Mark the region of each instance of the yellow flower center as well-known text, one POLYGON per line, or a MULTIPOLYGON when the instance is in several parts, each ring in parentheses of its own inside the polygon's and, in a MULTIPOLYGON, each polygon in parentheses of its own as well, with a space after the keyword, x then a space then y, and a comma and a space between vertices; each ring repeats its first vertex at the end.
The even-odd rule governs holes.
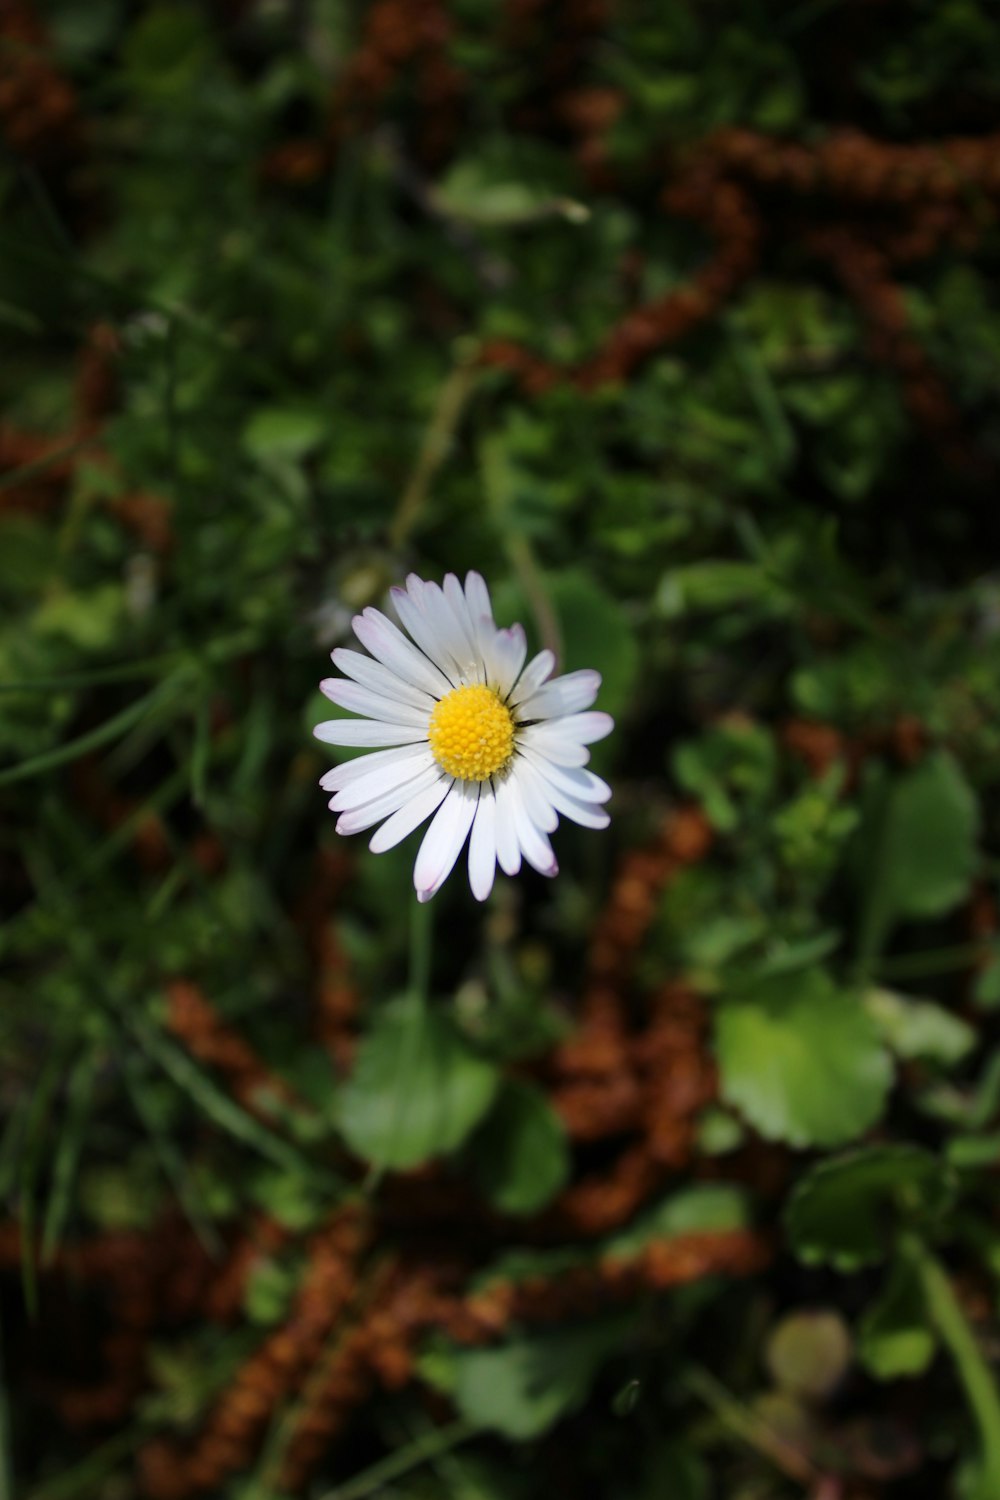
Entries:
POLYGON ((444 696, 437 704, 431 716, 428 733, 431 750, 438 764, 451 775, 464 780, 483 781, 504 767, 510 759, 514 744, 514 725, 510 712, 493 690, 484 685, 473 684, 459 687, 444 696))

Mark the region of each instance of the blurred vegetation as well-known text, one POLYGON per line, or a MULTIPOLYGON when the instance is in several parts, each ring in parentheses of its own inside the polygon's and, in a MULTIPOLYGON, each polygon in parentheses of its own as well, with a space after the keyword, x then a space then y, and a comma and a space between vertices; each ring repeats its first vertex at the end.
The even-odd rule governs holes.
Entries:
POLYGON ((995 1500, 999 1493, 1000 1161, 1000 573, 997 569, 1000 24, 988 0, 639 5, 632 0, 214 0, 0 0, 0 897, 2 1394, 0 1492, 45 1500, 320 1495, 522 1500, 544 1493, 673 1500, 995 1500), (376 858, 337 836, 316 782, 329 763, 311 737, 327 653, 407 569, 485 573, 502 617, 562 638, 565 667, 597 666, 617 730, 594 757, 616 789, 606 836, 561 828, 559 880, 504 879, 481 910, 457 873, 433 903, 434 935, 412 926, 411 847, 376 858))

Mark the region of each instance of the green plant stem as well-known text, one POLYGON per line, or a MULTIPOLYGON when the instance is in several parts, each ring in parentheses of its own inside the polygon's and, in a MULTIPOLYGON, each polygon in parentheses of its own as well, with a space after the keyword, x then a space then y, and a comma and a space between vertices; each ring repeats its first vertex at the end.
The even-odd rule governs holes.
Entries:
POLYGON ((487 502, 492 511, 513 571, 534 617, 541 644, 552 651, 558 665, 562 658, 562 637, 560 623, 544 581, 544 577, 528 538, 517 525, 511 501, 514 478, 502 437, 494 436, 481 443, 479 458, 487 502))
POLYGON ((811 1490, 824 1477, 804 1453, 791 1445, 751 1410, 738 1400, 704 1368, 696 1367, 686 1372, 682 1382, 692 1394, 706 1405, 721 1425, 769 1460, 786 1476, 811 1490))
POLYGON ((954 1291, 950 1278, 944 1268, 918 1236, 909 1233, 902 1238, 901 1247, 913 1266, 919 1279, 931 1318, 943 1343, 951 1356, 979 1430, 982 1453, 983 1495, 1000 1496, 1000 1393, 954 1291))
POLYGON ((461 1419, 444 1427, 431 1430, 396 1452, 368 1468, 343 1485, 321 1496, 319 1500, 362 1500, 392 1481, 401 1478, 423 1464, 443 1455, 478 1434, 482 1429, 478 1424, 461 1419))
MULTIPOLYGON (((400 1048, 392 1134, 394 1142, 398 1140, 401 1128, 402 1103, 408 1083, 426 1028, 426 1018, 432 967, 433 914, 431 902, 420 903, 413 899, 410 922, 408 983, 405 1004, 416 1012, 419 1022, 407 1036, 400 1048)), ((385 1166, 373 1164, 364 1180, 363 1193, 368 1198, 377 1190, 385 1171, 385 1166)))
POLYGON ((413 901, 410 926, 408 990, 424 1002, 428 999, 431 973, 431 962, 433 942, 433 911, 431 902, 422 903, 413 901))
POLYGON ((447 457, 463 413, 481 372, 475 360, 479 350, 473 345, 466 345, 460 352, 458 362, 442 385, 414 467, 389 528, 388 538, 391 546, 397 549, 402 547, 419 518, 435 475, 447 457))
POLYGON ((880 977, 896 979, 913 979, 946 974, 963 969, 989 955, 995 948, 995 943, 988 938, 980 941, 954 945, 908 954, 904 954, 885 959, 878 965, 878 973, 880 977))

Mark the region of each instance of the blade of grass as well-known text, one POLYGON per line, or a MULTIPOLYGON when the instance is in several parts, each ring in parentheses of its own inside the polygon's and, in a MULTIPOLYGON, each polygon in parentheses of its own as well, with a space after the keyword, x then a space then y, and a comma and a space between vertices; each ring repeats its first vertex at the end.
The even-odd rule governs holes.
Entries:
MULTIPOLYGON (((9 1114, 0 1144, 0 1201, 7 1199, 13 1190, 19 1164, 21 1160, 21 1149, 31 1104, 31 1094, 27 1090, 20 1095, 9 1114)), ((20 991, 16 991, 11 987, 10 1002, 22 999, 20 991)))
POLYGON ((144 1081, 137 1054, 126 1044, 123 1049, 122 1070, 127 1089, 136 1113, 147 1131, 162 1168, 199 1240, 209 1253, 215 1255, 221 1251, 221 1241, 206 1216, 181 1155, 149 1101, 144 1090, 144 1081))
POLYGON ((2 1354, 2 1339, 0 1339, 0 1500, 14 1500, 15 1491, 13 1462, 11 1450, 11 1429, 6 1378, 2 1354))
POLYGON ((194 739, 190 759, 190 792, 192 804, 200 810, 204 808, 206 795, 206 777, 211 745, 210 733, 211 727, 211 707, 208 695, 204 694, 199 698, 195 711, 194 739))
POLYGON ((443 1427, 433 1429, 419 1436, 409 1444, 357 1474, 348 1482, 319 1496, 319 1500, 363 1500, 384 1486, 411 1473, 416 1469, 475 1437, 484 1430, 481 1425, 464 1419, 459 1419, 443 1427))
POLYGON ((44 1482, 27 1496, 25 1500, 74 1500, 79 1495, 88 1500, 104 1492, 100 1484, 124 1458, 129 1457, 150 1434, 156 1424, 146 1419, 142 1419, 131 1427, 119 1433, 91 1453, 76 1466, 44 1482))
POLYGON ((37 1212, 36 1192, 47 1145, 47 1125, 54 1096, 64 1069, 65 1057, 61 1050, 53 1050, 44 1064, 34 1091, 25 1129, 25 1143, 21 1161, 19 1192, 22 1281, 26 1307, 32 1321, 37 1313, 37 1249, 35 1228, 37 1212))
POLYGON ((67 743, 23 761, 18 765, 0 772, 0 786, 38 775, 67 763, 123 735, 155 707, 161 706, 179 686, 176 673, 96 728, 67 743))
POLYGON ((126 681, 151 675, 178 665, 182 657, 181 653, 174 652, 146 658, 135 662, 95 669, 91 671, 31 679, 21 682, 0 682, 0 693, 46 692, 79 689, 111 682, 126 681))
MULTIPOLYGON (((136 1020, 131 1020, 131 1028, 140 1046, 185 1093, 223 1130, 277 1165, 315 1180, 318 1170, 292 1146, 249 1115, 226 1094, 181 1050, 151 1028, 136 1020)), ((332 1175, 324 1172, 322 1176, 328 1181, 340 1185, 332 1175)))
POLYGON ((0 476, 0 493, 15 488, 22 483, 44 473, 51 467, 96 445, 98 438, 94 435, 74 439, 71 443, 65 444, 34 460, 0 476))
POLYGON ((83 1052, 71 1069, 67 1084, 66 1118, 59 1137, 53 1168, 52 1183, 44 1218, 41 1243, 41 1259, 43 1265, 50 1263, 61 1239, 67 1218, 73 1186, 81 1153, 84 1135, 92 1106, 94 1087, 102 1058, 102 1046, 95 1042, 83 1052))

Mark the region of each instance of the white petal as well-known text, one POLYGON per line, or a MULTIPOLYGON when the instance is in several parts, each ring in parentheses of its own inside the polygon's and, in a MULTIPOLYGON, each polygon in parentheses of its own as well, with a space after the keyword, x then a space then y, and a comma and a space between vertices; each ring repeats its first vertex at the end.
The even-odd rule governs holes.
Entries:
POLYGON ((483 674, 478 648, 468 635, 441 587, 434 582, 423 582, 419 598, 422 628, 431 635, 436 647, 453 664, 459 682, 481 681, 483 674))
POLYGON ((375 719, 387 722, 408 723, 423 727, 426 733, 429 722, 429 714, 422 709, 390 699, 356 683, 339 678, 329 678, 320 683, 321 691, 333 702, 350 711, 375 719))
POLYGON ((540 741, 551 742, 557 739, 587 744, 604 738, 614 729, 614 722, 610 715, 599 710, 569 715, 530 726, 525 732, 540 741))
POLYGON ((491 680, 501 698, 506 699, 511 691, 523 664, 527 651, 527 642, 523 628, 519 623, 511 627, 496 632, 490 648, 494 674, 491 680))
POLYGON ((369 843, 369 849, 375 853, 381 853, 395 846, 430 816, 442 801, 454 783, 454 778, 443 775, 430 788, 411 798, 376 831, 369 843))
POLYGON ((340 719, 322 722, 313 729, 314 736, 322 741, 336 745, 358 747, 374 747, 412 744, 427 738, 426 725, 423 729, 410 725, 394 724, 364 719, 340 719))
POLYGON ((608 813, 601 807, 592 802, 586 802, 567 795, 558 789, 552 788, 550 792, 551 800, 557 812, 582 826, 597 829, 607 828, 610 820, 608 813))
POLYGON ((519 752, 523 758, 529 761, 542 776, 547 783, 580 801, 601 803, 610 799, 613 791, 609 785, 590 770, 565 767, 552 762, 536 749, 525 743, 523 735, 518 746, 519 752))
POLYGON ((544 783, 533 768, 522 756, 514 761, 511 774, 516 781, 528 815, 534 824, 548 833, 553 832, 558 825, 558 818, 551 798, 544 783))
POLYGON ((529 697, 517 700, 517 715, 520 720, 539 720, 572 714, 590 707, 596 697, 601 684, 601 675, 597 671, 583 670, 555 678, 529 697))
POLYGON ((465 594, 467 607, 475 639, 484 670, 484 681, 496 690, 503 675, 504 657, 502 653, 503 649, 497 642, 498 632, 493 615, 491 600, 485 582, 478 573, 471 571, 466 576, 465 594))
POLYGON ((540 874, 553 878, 558 872, 558 865, 546 834, 534 824, 527 810, 516 773, 509 777, 510 798, 514 816, 514 825, 520 847, 525 858, 540 874))
POLYGON ((419 902, 426 902, 435 894, 451 871, 466 840, 478 806, 479 788, 477 783, 457 782, 439 809, 424 835, 414 867, 414 884, 419 902))
POLYGON ((367 688, 415 707, 425 709, 429 715, 433 710, 436 700, 431 694, 403 679, 399 675, 372 658, 346 648, 336 648, 332 653, 332 660, 341 672, 367 688))
POLYGON ((495 830, 497 849, 497 858, 501 868, 508 876, 514 876, 519 872, 521 865, 521 853, 516 831, 513 806, 511 798, 511 779, 509 775, 494 782, 496 806, 495 830))
POLYGON ((452 685, 439 669, 409 641, 387 617, 370 606, 361 615, 354 617, 352 624, 355 634, 372 655, 384 665, 412 684, 439 698, 451 690, 452 685))
POLYGON ((477 682, 484 682, 486 676, 476 627, 468 607, 464 591, 456 575, 448 572, 443 581, 442 590, 446 601, 459 627, 466 646, 466 655, 465 659, 468 663, 467 677, 477 682))
POLYGON ((590 753, 585 746, 572 739, 552 733, 548 722, 544 724, 532 725, 516 733, 517 748, 533 750, 550 762, 566 767, 584 767, 589 760, 590 753))
POLYGON ((542 684, 549 678, 556 665, 556 660, 552 650, 545 649, 540 652, 528 663, 510 696, 511 704, 523 698, 528 697, 540 688, 542 684))
POLYGON ((354 834, 381 822, 415 799, 439 780, 440 771, 435 762, 431 767, 418 775, 367 801, 363 804, 342 812, 336 824, 336 832, 345 835, 354 834))
POLYGON ((402 767, 420 760, 427 754, 426 746, 421 744, 412 745, 381 750, 351 760, 328 771, 321 779, 319 785, 324 789, 331 792, 348 785, 380 766, 398 765, 402 767))
POLYGON ((430 749, 422 749, 419 758, 402 764, 395 762, 373 768, 368 774, 355 778, 348 786, 339 789, 329 803, 330 809, 339 812, 359 807, 375 798, 411 783, 436 764, 430 749))
POLYGON ((431 617, 426 607, 423 591, 417 597, 407 590, 392 588, 389 593, 394 607, 403 626, 425 655, 432 661, 447 680, 449 690, 460 682, 461 676, 459 665, 447 647, 446 633, 439 627, 437 612, 431 617))
POLYGON ((465 587, 465 595, 470 617, 474 622, 484 620, 488 621, 491 628, 495 629, 492 604, 488 588, 482 576, 473 569, 466 574, 465 587))
POLYGON ((486 901, 494 883, 497 854, 496 837, 496 798, 489 781, 481 785, 479 802, 472 828, 469 845, 469 877, 472 893, 477 901, 486 901))

